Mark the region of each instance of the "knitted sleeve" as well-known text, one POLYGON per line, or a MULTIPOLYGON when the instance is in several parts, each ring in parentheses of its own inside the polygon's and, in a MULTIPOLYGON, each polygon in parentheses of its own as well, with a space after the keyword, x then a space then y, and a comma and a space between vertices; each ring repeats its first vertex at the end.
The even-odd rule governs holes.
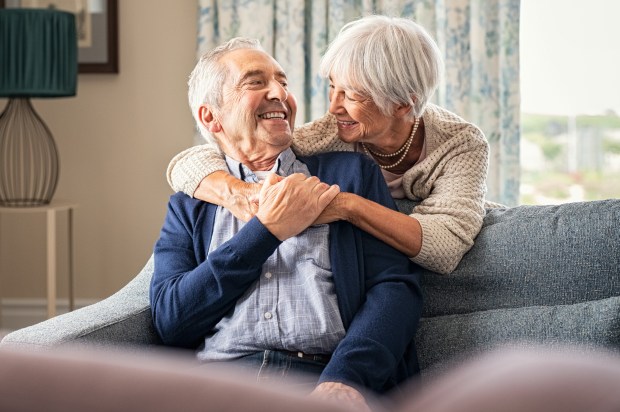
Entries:
POLYGON ((484 203, 489 152, 488 145, 481 131, 473 125, 469 125, 431 153, 419 166, 406 173, 403 183, 408 197, 422 199, 413 211, 412 217, 418 220, 422 228, 422 243, 420 252, 412 260, 426 268, 442 274, 449 274, 455 269, 465 253, 473 246, 474 240, 481 229, 485 212, 484 203), (427 196, 417 196, 413 193, 423 193, 427 196))
POLYGON ((174 157, 169 164, 167 170, 167 179, 169 184, 175 192, 183 192, 192 197, 203 178, 216 171, 221 170, 228 172, 227 166, 222 153, 219 147, 215 142, 208 139, 207 143, 191 147, 181 152, 174 157))
MULTIPOLYGON (((208 140, 207 143, 191 147, 176 155, 171 161, 167 169, 167 179, 169 184, 175 192, 181 191, 192 197, 200 182, 207 176, 217 170, 228 171, 223 155, 219 147, 214 141, 208 140)), ((302 156, 333 151, 353 151, 353 145, 340 141, 337 135, 337 125, 335 117, 328 113, 321 118, 295 129, 293 135, 292 149, 298 155, 302 156)))

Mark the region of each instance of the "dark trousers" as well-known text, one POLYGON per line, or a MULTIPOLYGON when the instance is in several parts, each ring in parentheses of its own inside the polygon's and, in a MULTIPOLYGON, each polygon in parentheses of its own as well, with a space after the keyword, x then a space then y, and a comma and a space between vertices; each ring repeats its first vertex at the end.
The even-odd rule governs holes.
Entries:
POLYGON ((240 368, 252 374, 258 382, 270 384, 284 385, 300 391, 308 393, 312 391, 316 385, 319 377, 326 365, 326 363, 316 360, 300 358, 296 356, 292 353, 272 350, 265 350, 233 360, 223 362, 225 364, 240 368))

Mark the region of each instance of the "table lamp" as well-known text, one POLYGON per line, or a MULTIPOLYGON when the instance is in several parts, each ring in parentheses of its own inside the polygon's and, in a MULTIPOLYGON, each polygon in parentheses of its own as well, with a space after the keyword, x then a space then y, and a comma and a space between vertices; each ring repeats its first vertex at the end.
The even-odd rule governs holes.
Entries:
POLYGON ((48 98, 72 96, 76 95, 77 73, 77 43, 74 14, 50 9, 0 9, 0 97, 8 97, 9 101, 0 117, 0 206, 15 207, 29 207, 49 204, 56 189, 59 173, 59 160, 57 148, 50 130, 31 105, 30 98, 48 98))

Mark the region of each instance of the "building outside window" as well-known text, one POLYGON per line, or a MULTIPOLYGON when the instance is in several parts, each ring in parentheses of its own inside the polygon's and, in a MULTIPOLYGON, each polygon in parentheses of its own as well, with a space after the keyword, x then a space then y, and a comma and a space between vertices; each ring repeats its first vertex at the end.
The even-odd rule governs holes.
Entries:
POLYGON ((603 0, 521 0, 521 17, 520 40, 522 115, 520 204, 554 204, 578 201, 620 198, 620 45, 620 25, 616 24, 620 12, 620 2, 603 0))

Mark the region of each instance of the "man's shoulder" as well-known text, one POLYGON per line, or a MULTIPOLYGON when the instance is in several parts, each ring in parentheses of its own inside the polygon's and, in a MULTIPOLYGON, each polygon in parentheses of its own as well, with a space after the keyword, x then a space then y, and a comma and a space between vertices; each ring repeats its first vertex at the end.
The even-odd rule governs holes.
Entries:
POLYGON ((193 198, 182 192, 178 192, 170 196, 168 206, 169 204, 169 211, 173 211, 175 214, 180 215, 186 216, 190 218, 195 218, 200 212, 210 204, 197 199, 193 198))
POLYGON ((186 205, 191 207, 195 207, 204 202, 197 199, 193 198, 182 192, 177 192, 169 197, 169 201, 171 204, 178 205, 186 205))

